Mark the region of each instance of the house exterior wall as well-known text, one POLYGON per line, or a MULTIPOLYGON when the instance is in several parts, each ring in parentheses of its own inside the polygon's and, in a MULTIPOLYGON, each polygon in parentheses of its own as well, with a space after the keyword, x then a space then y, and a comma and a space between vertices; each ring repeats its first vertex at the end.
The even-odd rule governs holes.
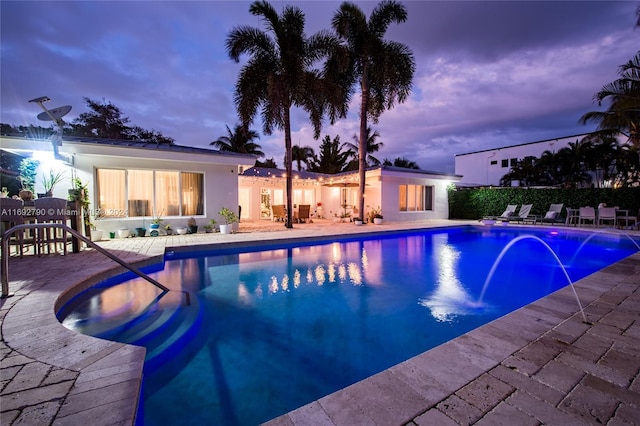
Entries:
POLYGON ((431 175, 416 173, 407 173, 382 170, 381 181, 381 206, 384 219, 396 222, 407 222, 423 220, 446 219, 449 217, 447 188, 452 182, 457 182, 459 178, 454 176, 436 175, 431 175), (399 191, 400 185, 408 185, 433 186, 433 209, 422 211, 400 211, 399 202, 399 191))
POLYGON ((467 185, 499 185, 501 178, 511 170, 512 160, 521 160, 526 157, 530 156, 539 157, 546 151, 556 152, 565 147, 571 142, 575 142, 581 140, 586 134, 572 136, 499 148, 463 154, 459 154, 455 156, 455 174, 463 176, 459 183, 467 185), (506 166, 503 164, 506 160, 506 166))

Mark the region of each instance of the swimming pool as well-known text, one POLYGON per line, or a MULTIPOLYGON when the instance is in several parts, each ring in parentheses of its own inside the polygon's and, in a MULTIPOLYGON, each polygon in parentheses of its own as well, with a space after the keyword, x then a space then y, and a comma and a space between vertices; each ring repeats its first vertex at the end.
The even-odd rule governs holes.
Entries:
MULTIPOLYGON (((118 276, 75 298, 58 313, 66 326, 86 333, 139 344, 149 347, 144 380, 144 424, 255 424, 291 410, 416 355, 505 314, 567 284, 562 268, 540 242, 532 238, 518 241, 504 255, 489 283, 484 280, 504 247, 520 234, 513 228, 462 227, 453 229, 425 231, 295 246, 280 243, 266 251, 226 249, 216 255, 176 253, 154 268, 153 277, 175 290, 158 299, 157 289, 138 279, 115 285, 124 279, 118 276)), ((575 281, 638 250, 627 236, 526 229, 526 233, 543 239, 559 257, 571 279, 575 281)))

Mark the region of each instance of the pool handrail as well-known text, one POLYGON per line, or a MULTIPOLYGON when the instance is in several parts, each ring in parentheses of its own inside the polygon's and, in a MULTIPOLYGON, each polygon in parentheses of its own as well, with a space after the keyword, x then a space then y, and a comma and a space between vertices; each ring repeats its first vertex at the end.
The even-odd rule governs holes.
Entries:
POLYGON ((14 232, 29 229, 42 229, 55 228, 62 229, 84 242, 90 247, 94 249, 155 286, 167 293, 170 289, 147 275, 132 265, 128 263, 101 247, 74 229, 62 223, 32 223, 30 224, 20 224, 6 230, 2 237, 1 272, 1 283, 2 291, 0 298, 5 298, 13 296, 13 293, 9 293, 9 280, 8 276, 9 260, 9 239, 14 232))

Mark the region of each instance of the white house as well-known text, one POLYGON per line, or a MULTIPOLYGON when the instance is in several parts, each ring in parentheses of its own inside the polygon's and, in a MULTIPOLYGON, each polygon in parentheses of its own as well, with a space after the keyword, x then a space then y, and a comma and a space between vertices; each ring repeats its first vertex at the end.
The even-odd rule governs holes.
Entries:
POLYGON ((210 218, 220 219, 217 213, 224 206, 236 211, 238 204, 238 173, 240 169, 254 164, 256 157, 206 149, 176 145, 152 144, 134 141, 116 141, 104 139, 74 138, 65 138, 59 151, 64 160, 54 159, 51 141, 2 136, 0 140, 0 149, 39 160, 35 192, 44 192, 40 178, 50 170, 65 170, 66 180, 54 188, 53 197, 67 198, 69 190, 72 186, 71 177, 77 177, 89 187, 91 219, 95 226, 107 232, 123 228, 148 227, 154 216, 162 216, 165 224, 176 226, 186 226, 188 218, 193 217, 200 226, 206 224, 210 218))
MULTIPOLYGON (((241 220, 271 220, 271 205, 286 203, 284 171, 277 169, 253 168, 256 157, 201 148, 130 141, 66 137, 58 150, 62 159, 54 159, 51 141, 8 136, 0 136, 0 149, 39 160, 35 193, 45 192, 42 183, 42 176, 50 170, 65 170, 66 180, 54 188, 53 197, 66 198, 72 185, 71 177, 79 178, 88 188, 90 196, 90 219, 96 227, 106 232, 114 232, 121 228, 148 227, 154 217, 161 216, 164 223, 177 227, 186 226, 188 218, 193 217, 198 225, 206 225, 211 218, 220 221, 218 211, 224 206, 234 211, 241 209, 241 220)), ((373 208, 381 208, 386 221, 410 221, 448 218, 447 185, 459 181, 460 176, 385 166, 366 171, 365 216, 373 208)), ((293 204, 311 204, 313 217, 334 218, 358 216, 358 172, 333 175, 304 172, 293 172, 293 204)))
MULTIPOLYGON (((449 184, 459 181, 459 176, 426 171, 386 166, 382 166, 367 170, 365 181, 365 218, 371 209, 381 208, 385 220, 396 221, 413 221, 429 219, 448 219, 448 205, 447 188, 449 184)), ((326 218, 357 217, 359 180, 357 171, 331 175, 300 171, 293 171, 293 196, 292 201, 294 205, 311 204, 313 216, 326 218)), ((271 219, 271 206, 286 203, 285 184, 286 186, 285 171, 278 169, 251 168, 244 171, 239 178, 239 202, 242 208, 242 217, 253 220, 271 219)))
POLYGON ((571 142, 581 141, 588 133, 570 136, 490 149, 460 154, 455 155, 455 174, 462 176, 459 184, 471 186, 499 185, 501 178, 510 171, 516 162, 530 156, 539 157, 546 151, 554 153, 567 146, 571 142))

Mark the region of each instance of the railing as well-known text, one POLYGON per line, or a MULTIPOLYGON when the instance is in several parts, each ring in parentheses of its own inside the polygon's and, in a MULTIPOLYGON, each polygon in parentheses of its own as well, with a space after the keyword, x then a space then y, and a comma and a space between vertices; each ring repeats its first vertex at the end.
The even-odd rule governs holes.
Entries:
POLYGON ((8 275, 9 261, 9 238, 17 231, 29 229, 45 229, 52 228, 65 230, 75 237, 86 243, 90 247, 96 250, 135 274, 151 283, 165 292, 171 291, 168 288, 133 266, 96 244, 77 231, 64 224, 58 223, 42 223, 38 224, 25 224, 17 225, 7 230, 2 237, 1 280, 2 291, 0 298, 4 298, 14 296, 9 291, 9 279, 8 275))

